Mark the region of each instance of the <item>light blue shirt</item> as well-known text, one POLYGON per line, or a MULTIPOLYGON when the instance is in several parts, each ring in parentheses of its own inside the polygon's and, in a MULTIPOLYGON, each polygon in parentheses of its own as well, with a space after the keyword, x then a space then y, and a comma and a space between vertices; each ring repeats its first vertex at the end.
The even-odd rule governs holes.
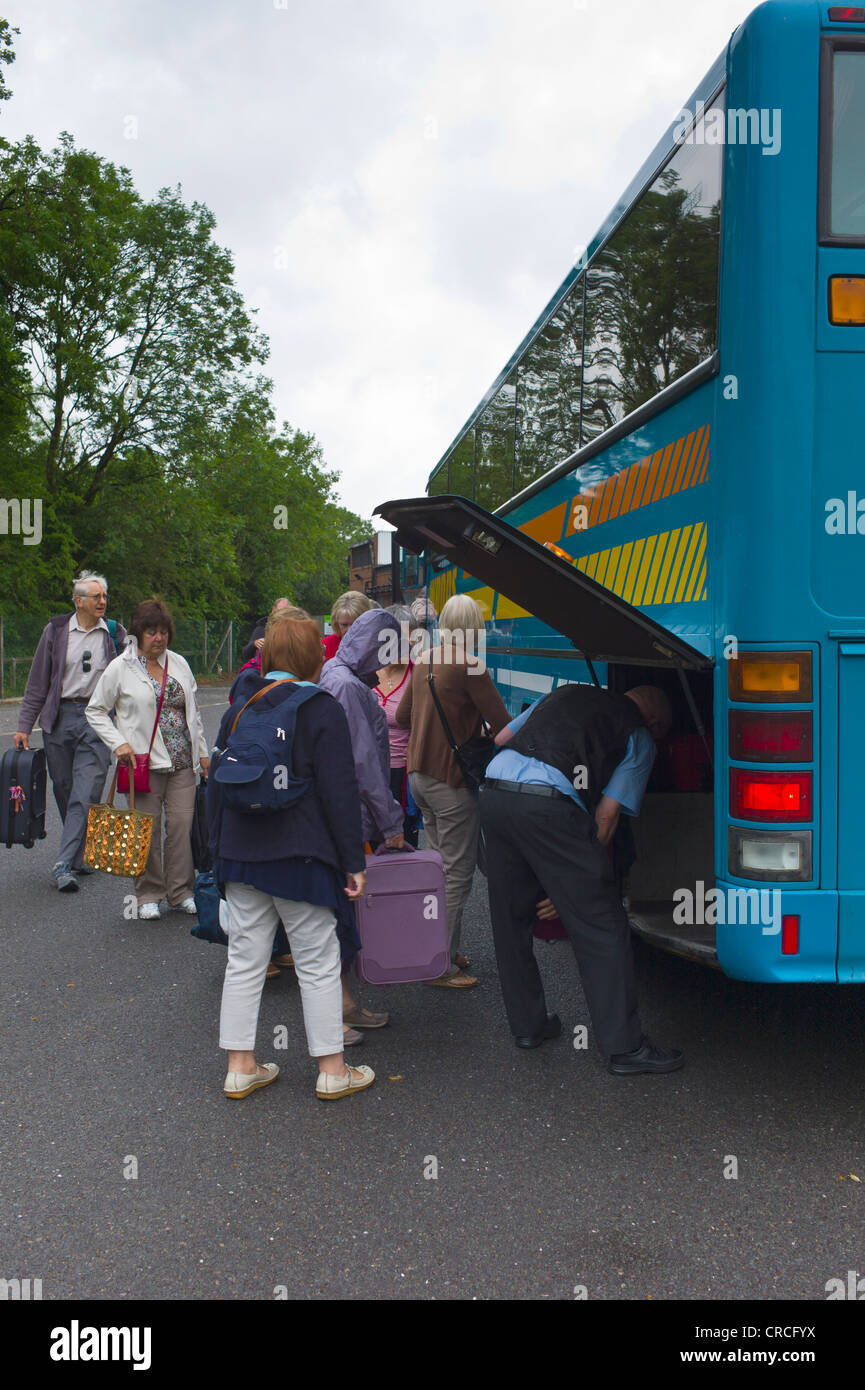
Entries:
MULTIPOLYGON (((620 804, 625 814, 633 817, 637 816, 656 754, 655 743, 647 728, 643 726, 633 731, 629 738, 625 755, 612 774, 602 792, 620 804)), ((500 780, 549 786, 568 796, 584 811, 589 810, 571 781, 557 768, 519 753, 506 744, 487 766, 486 776, 500 780)), ((506 727, 513 733, 518 732, 540 701, 536 701, 506 727)))

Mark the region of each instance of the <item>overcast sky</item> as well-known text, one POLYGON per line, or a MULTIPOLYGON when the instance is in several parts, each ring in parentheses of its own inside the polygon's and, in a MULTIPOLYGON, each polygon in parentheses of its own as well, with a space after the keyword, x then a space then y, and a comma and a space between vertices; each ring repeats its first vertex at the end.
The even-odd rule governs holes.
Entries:
POLYGON ((21 30, 8 80, 14 94, 0 114, 0 131, 12 140, 30 132, 46 147, 66 128, 80 145, 129 168, 142 195, 180 183, 185 201, 204 201, 217 217, 217 239, 233 253, 238 286, 270 340, 276 417, 317 436, 327 464, 341 474, 341 500, 364 517, 387 498, 422 494, 431 470, 675 114, 753 5, 740 0, 416 0, 0 0, 0 13, 21 30))

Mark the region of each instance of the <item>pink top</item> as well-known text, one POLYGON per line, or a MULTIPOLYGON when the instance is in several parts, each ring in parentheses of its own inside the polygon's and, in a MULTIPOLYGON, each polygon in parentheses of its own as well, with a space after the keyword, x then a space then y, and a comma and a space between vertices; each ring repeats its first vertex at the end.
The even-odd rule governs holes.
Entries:
POLYGON ((387 720, 390 751, 390 763, 392 767, 406 767, 407 751, 411 728, 404 728, 395 722, 395 713, 403 694, 405 685, 412 671, 412 663, 409 662, 408 668, 399 685, 386 696, 379 685, 375 689, 387 720))

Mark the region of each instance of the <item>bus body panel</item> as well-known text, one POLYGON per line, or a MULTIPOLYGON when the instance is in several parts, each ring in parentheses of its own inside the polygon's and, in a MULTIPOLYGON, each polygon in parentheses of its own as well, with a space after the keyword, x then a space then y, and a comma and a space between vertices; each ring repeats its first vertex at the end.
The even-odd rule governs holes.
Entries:
MULTIPOLYGON (((769 918, 773 903, 757 923, 750 912, 748 921, 716 926, 716 946, 719 964, 725 973, 735 978, 757 982, 832 982, 836 981, 835 946, 837 935, 837 898, 834 893, 799 891, 782 886, 778 891, 780 915, 799 915, 799 952, 795 955, 782 955, 782 933, 774 930, 775 922, 771 919, 767 926, 762 917, 769 918)), ((718 880, 717 885, 727 896, 742 884, 718 880)), ((764 889, 771 889, 772 885, 756 885, 764 889)))
MULTIPOLYGON (((780 934, 758 926, 717 925, 718 964, 731 976, 754 981, 865 981, 865 849, 860 832, 865 698, 865 485, 861 466, 865 328, 832 325, 827 312, 830 275, 865 275, 865 248, 817 245, 821 41, 848 28, 829 22, 828 7, 813 0, 784 4, 771 0, 753 12, 731 38, 727 56, 726 112, 762 112, 781 140, 776 153, 755 142, 724 144, 718 320, 720 373, 632 432, 505 513, 508 522, 562 548, 585 572, 714 660, 714 844, 718 889, 777 889, 783 915, 799 917, 799 951, 784 955, 780 934), (755 883, 730 873, 728 828, 746 823, 732 814, 729 777, 728 714, 734 708, 785 710, 785 702, 731 704, 727 681, 731 650, 810 651, 813 665, 813 748, 806 770, 813 774, 813 819, 788 826, 812 833, 812 880, 755 883), (708 445, 696 471, 676 466, 659 489, 657 476, 679 446, 679 464, 701 429, 708 445), (697 528, 698 563, 691 539, 680 554, 679 543, 687 527, 697 528), (661 536, 664 556, 676 535, 668 566, 655 562, 661 536)), ((565 639, 461 573, 434 578, 430 596, 474 589, 489 611, 489 646, 505 648, 488 663, 513 714, 564 679, 590 679, 582 661, 533 656, 531 649, 566 650, 565 639)), ((772 769, 796 771, 797 764, 772 763, 772 769)), ((850 32, 865 37, 865 25, 850 25, 850 32)))

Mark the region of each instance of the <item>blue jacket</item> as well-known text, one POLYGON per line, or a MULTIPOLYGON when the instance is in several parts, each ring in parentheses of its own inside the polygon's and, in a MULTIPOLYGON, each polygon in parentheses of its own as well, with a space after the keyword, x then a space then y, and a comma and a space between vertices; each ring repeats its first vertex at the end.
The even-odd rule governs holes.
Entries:
MULTIPOLYGON (((365 855, 360 823, 360 803, 349 731, 344 713, 337 702, 323 693, 305 702, 298 710, 293 751, 293 766, 297 777, 312 779, 312 789, 289 808, 271 816, 244 815, 222 807, 219 786, 213 775, 207 779, 207 816, 218 858, 249 863, 271 862, 290 857, 311 857, 327 864, 343 875, 365 871, 365 855)), ((260 690, 273 685, 252 671, 244 673, 243 689, 222 718, 214 751, 225 748, 232 724, 241 705, 260 690)), ((290 695, 290 687, 280 686, 263 696, 258 705, 277 705, 290 695)))

